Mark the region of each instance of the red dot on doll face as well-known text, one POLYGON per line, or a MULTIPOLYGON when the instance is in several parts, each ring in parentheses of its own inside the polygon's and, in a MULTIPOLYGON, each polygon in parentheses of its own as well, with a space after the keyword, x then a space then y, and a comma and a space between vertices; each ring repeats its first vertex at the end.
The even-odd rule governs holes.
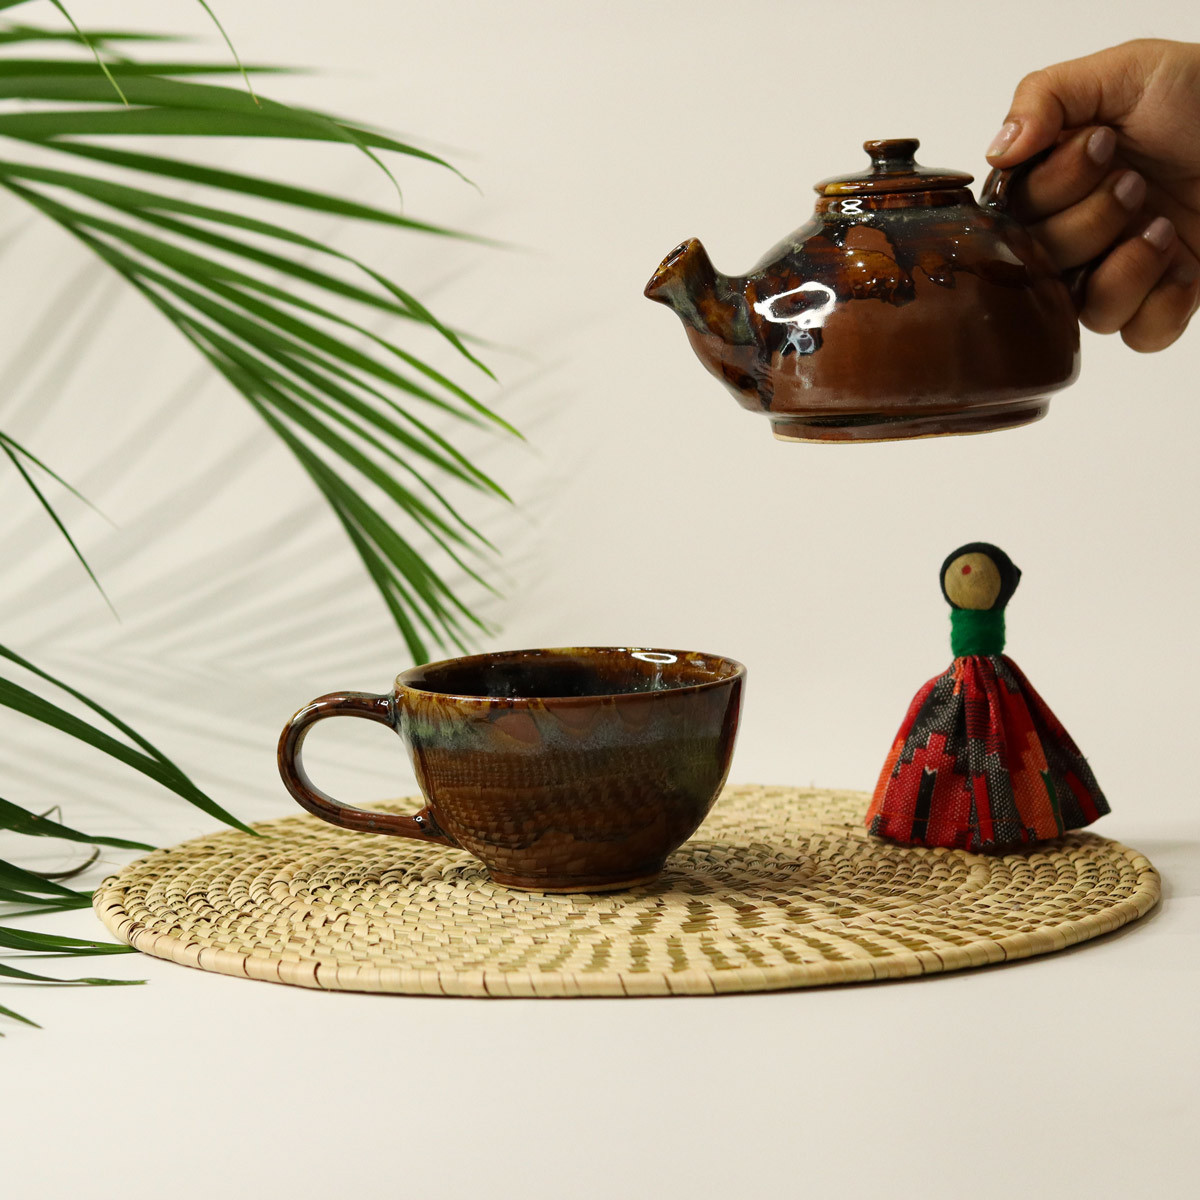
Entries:
POLYGON ((972 567, 969 565, 964 565, 961 569, 961 573, 964 575, 969 575, 972 571, 972 567))

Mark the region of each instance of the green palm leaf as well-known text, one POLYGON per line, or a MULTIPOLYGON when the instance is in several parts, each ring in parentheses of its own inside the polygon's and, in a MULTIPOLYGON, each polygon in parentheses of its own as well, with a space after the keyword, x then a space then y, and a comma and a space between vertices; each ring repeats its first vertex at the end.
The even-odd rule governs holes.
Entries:
POLYGON ((86 833, 28 810, 0 796, 0 828, 26 836, 50 837, 92 845, 103 845, 119 848, 139 850, 150 850, 155 848, 147 843, 86 833))
POLYGON ((122 944, 39 933, 0 926, 0 948, 30 951, 46 956, 68 955, 73 956, 89 956, 119 954, 131 952, 134 947, 122 944))
MULTIPOLYGON (((127 137, 197 139, 199 145, 246 137, 342 144, 376 163, 400 190, 386 159, 460 173, 441 157, 383 130, 263 96, 250 84, 251 74, 269 77, 290 68, 244 67, 207 0, 197 0, 228 46, 232 62, 175 61, 158 47, 178 39, 131 30, 80 30, 61 0, 49 0, 67 25, 47 29, 5 18, 0 26, 0 192, 55 223, 120 276, 220 374, 286 448, 332 510, 415 660, 430 658, 430 647, 464 649, 484 624, 421 546, 486 590, 494 547, 451 494, 509 501, 502 487, 458 449, 444 430, 445 419, 515 435, 516 431, 456 375, 455 365, 494 378, 472 348, 482 343, 437 317, 409 288, 365 262, 296 227, 305 217, 332 218, 414 236, 485 242, 454 228, 336 194, 128 144, 127 137), (408 341, 423 334, 447 347, 454 366, 447 367, 408 341), (240 74, 244 89, 211 81, 240 74)), ((110 757, 220 820, 247 829, 194 784, 177 764, 106 708, 1 644, 0 660, 33 676, 31 683, 0 674, 0 705, 110 757)), ((19 915, 85 907, 90 894, 0 859, 0 904, 20 907, 19 915)), ((99 581, 53 502, 46 480, 81 497, 26 446, 0 432, 3 460, 27 486, 98 589, 99 581)), ((0 831, 141 850, 139 841, 87 834, 0 797, 0 831)), ((127 947, 0 926, 0 951, 40 957, 121 953, 127 947)), ((0 962, 0 977, 20 983, 92 984, 138 982, 87 978, 60 980, 0 962)), ((0 1006, 0 1014, 31 1024, 28 1018, 0 1006)), ((0 0, 1 13, 29 0, 0 0)))
MULTIPOLYGON (((195 785, 183 770, 147 739, 99 703, 45 671, 6 646, 0 645, 0 658, 64 693, 103 720, 114 733, 86 720, 14 680, 0 676, 0 705, 52 728, 98 750, 132 768, 203 811, 246 832, 253 832, 195 785)), ((12 863, 0 859, 0 904, 21 906, 23 915, 90 907, 91 896, 12 863)), ((104 844, 120 848, 149 849, 145 844, 125 839, 93 836, 35 814, 9 800, 0 798, 0 829, 27 836, 50 836, 70 841, 104 844)), ((78 956, 126 952, 130 947, 0 927, 0 949, 26 953, 78 956)), ((22 982, 88 984, 123 983, 127 981, 86 978, 62 981, 0 963, 0 977, 22 982)), ((8 1008, 0 1008, 3 1015, 26 1021, 8 1008)))
MULTIPOLYGON (((464 360, 491 376, 465 340, 397 281, 316 238, 231 207, 245 198, 440 237, 465 237, 455 230, 341 197, 176 157, 103 144, 110 135, 285 138, 344 143, 373 156, 392 154, 453 170, 442 158, 412 144, 323 113, 195 78, 204 65, 107 60, 112 83, 84 58, 5 58, 0 52, 0 138, 38 148, 39 162, 10 155, 0 162, 0 186, 62 226, 133 284, 247 400, 291 450, 344 525, 350 515, 356 533, 351 539, 415 658, 429 658, 431 648, 462 647, 464 630, 481 624, 399 529, 396 517, 413 523, 476 582, 487 585, 482 562, 468 566, 456 548, 472 542, 484 555, 492 551, 439 487, 438 476, 508 499, 500 486, 472 464, 421 416, 420 408, 516 432, 469 389, 391 336, 372 332, 348 308, 381 314, 440 335, 464 360), (171 181, 200 185, 218 201, 208 204, 162 190, 171 181), (95 173, 45 165, 48 152, 95 164, 95 173), (161 181, 157 188, 141 187, 111 174, 127 170, 161 181), (383 491, 393 514, 366 500, 363 485, 383 491), (413 478, 412 487, 395 481, 396 468, 413 478), (6 110, 3 100, 22 103, 21 112, 6 110)), ((113 31, 87 42, 99 56, 106 43, 130 40, 113 31)), ((236 63, 212 64, 214 73, 241 70, 236 63)), ((15 31, 25 43, 37 33, 24 25, 15 31)), ((44 494, 36 497, 62 527, 44 494)))
POLYGON ((0 962, 0 976, 26 982, 30 982, 67 985, 125 985, 136 984, 144 982, 140 980, 122 980, 90 977, 71 979, 62 979, 30 972, 0 962))
POLYGON ((93 571, 64 523, 23 463, 19 454, 36 461, 13 440, 0 432, 0 448, 4 453, 23 480, 31 490, 65 539, 82 566, 111 609, 111 602, 93 571))
POLYGON ((87 894, 67 888, 53 880, 29 871, 14 864, 0 860, 0 897, 10 903, 72 907, 82 906, 79 902, 90 903, 90 898, 87 894))
POLYGON ((0 1014, 35 1028, 40 1028, 37 1023, 17 1012, 4 1006, 0 1005, 0 1014))
POLYGON ((61 690, 93 711, 135 745, 131 745, 12 680, 0 677, 0 706, 9 708, 100 750, 151 779, 212 816, 245 832, 253 831, 200 790, 175 763, 129 726, 98 703, 37 667, 6 646, 0 645, 0 657, 14 663, 61 690))

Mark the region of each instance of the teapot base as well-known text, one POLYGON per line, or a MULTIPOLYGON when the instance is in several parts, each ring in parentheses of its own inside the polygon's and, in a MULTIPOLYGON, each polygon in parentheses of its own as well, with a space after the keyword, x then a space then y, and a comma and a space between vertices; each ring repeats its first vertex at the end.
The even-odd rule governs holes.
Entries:
POLYGON ((780 441, 814 442, 875 442, 990 432, 1027 425, 1044 417, 1049 408, 1049 398, 1043 397, 948 412, 922 413, 911 410, 901 413, 805 414, 771 415, 772 433, 780 441))

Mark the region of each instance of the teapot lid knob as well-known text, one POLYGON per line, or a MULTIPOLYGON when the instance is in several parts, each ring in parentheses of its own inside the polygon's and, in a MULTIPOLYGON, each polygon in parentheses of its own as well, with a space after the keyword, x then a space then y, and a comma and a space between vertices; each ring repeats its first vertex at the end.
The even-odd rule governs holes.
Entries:
POLYGON ((862 145, 872 160, 873 168, 876 173, 887 173, 912 172, 915 168, 915 155, 920 144, 918 139, 912 138, 869 140, 862 145))
POLYGON ((814 186, 817 191, 827 196, 845 196, 878 194, 892 192, 920 192, 952 188, 963 188, 972 181, 972 176, 964 172, 923 167, 915 162, 915 154, 920 144, 917 138, 871 139, 863 143, 865 150, 872 160, 870 169, 852 175, 822 180, 814 186))

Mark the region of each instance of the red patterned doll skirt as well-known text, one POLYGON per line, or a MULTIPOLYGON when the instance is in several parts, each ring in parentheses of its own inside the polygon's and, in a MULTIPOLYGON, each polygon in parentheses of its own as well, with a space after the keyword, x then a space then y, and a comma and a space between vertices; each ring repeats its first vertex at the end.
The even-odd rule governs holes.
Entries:
POLYGON ((1110 810, 1092 771, 1069 735, 1014 662, 1004 655, 958 657, 946 672, 924 685, 912 702, 882 770, 866 820, 870 834, 907 844, 999 852, 1061 836, 1065 831, 1087 825, 1110 810))

